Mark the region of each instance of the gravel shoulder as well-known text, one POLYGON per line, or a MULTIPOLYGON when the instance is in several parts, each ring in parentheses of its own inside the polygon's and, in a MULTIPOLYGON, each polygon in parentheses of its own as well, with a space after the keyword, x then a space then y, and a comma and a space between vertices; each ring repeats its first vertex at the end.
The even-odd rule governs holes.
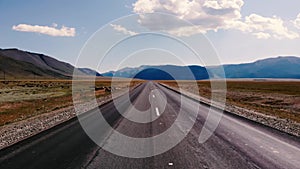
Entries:
MULTIPOLYGON (((0 127, 0 150, 32 136, 65 122, 71 119, 76 117, 76 113, 73 105, 68 107, 64 108, 32 117, 28 119, 6 125, 0 127)), ((300 124, 296 122, 291 120, 268 115, 259 112, 228 104, 226 104, 224 111, 232 113, 268 126, 290 134, 296 136, 300 137, 300 124)), ((109 95, 97 99, 98 104, 96 105, 93 101, 84 103, 78 105, 79 112, 86 112, 112 100, 111 95, 109 95)), ((206 104, 222 109, 222 104, 210 100, 204 97, 201 97, 190 92, 189 87, 185 89, 181 89, 182 93, 192 98, 200 101, 206 104)), ((120 96, 126 92, 125 90, 121 89, 115 92, 115 97, 120 96)), ((168 87, 178 91, 175 87, 167 86, 168 87)))
MULTIPOLYGON (((71 119, 76 118, 76 112, 73 105, 68 107, 64 108, 32 117, 28 119, 20 121, 6 125, 0 127, 0 150, 4 148, 12 145, 18 142, 35 135, 53 127, 54 127, 71 119)), ((78 104, 77 107, 79 112, 86 112, 104 104, 112 100, 111 94, 97 99, 98 104, 92 101, 84 103, 78 104)), ((114 98, 120 96, 126 92, 124 89, 121 89, 114 92, 114 98)))
MULTIPOLYGON (((192 93, 194 90, 189 91, 190 87, 187 87, 179 91, 183 94, 196 100, 198 100, 204 103, 223 110, 248 119, 262 124, 279 130, 295 136, 300 137, 300 123, 298 123, 292 120, 284 118, 281 118, 273 116, 267 115, 257 111, 251 110, 237 106, 228 104, 229 103, 225 103, 225 108, 224 105, 218 102, 214 101, 212 101, 204 97, 199 96, 192 93)), ((178 89, 174 87, 168 85, 162 84, 163 85, 174 90, 178 91, 178 89)))

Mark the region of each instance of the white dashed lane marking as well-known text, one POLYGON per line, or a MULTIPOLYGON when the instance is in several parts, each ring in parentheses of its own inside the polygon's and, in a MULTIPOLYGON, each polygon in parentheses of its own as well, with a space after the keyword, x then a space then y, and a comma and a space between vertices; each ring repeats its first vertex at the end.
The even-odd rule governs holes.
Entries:
POLYGON ((155 111, 156 109, 156 115, 159 116, 160 114, 159 110, 156 106, 155 111))

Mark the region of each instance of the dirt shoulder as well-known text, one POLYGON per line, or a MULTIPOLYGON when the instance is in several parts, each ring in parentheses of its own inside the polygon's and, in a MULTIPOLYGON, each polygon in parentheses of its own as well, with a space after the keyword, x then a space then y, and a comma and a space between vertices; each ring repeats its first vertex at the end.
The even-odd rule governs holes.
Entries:
MULTIPOLYGON (((76 102, 76 108, 77 112, 86 112, 104 104, 112 100, 112 92, 114 93, 113 97, 117 97, 125 93, 128 88, 121 82, 114 87, 114 89, 110 88, 110 82, 97 82, 95 86, 95 90, 82 91, 83 95, 81 93, 73 95, 73 99, 72 98, 71 82, 69 81, 56 82, 50 81, 32 82, 22 81, 20 82, 10 82, 6 84, 0 84, 1 88, 0 92, 4 93, 0 99, 0 117, 3 117, 0 127, 0 150, 16 143, 67 121, 77 116, 73 104, 74 99, 81 101, 76 102), (97 102, 93 101, 92 98, 96 98, 97 102)), ((141 82, 132 83, 130 87, 131 90, 141 82)))
MULTIPOLYGON (((76 117, 76 113, 73 105, 68 107, 64 108, 32 117, 28 119, 20 121, 6 125, 0 127, 0 149, 2 149, 13 144, 37 134, 43 131, 51 128, 69 120, 76 117)), ((97 99, 98 104, 93 103, 95 102, 90 102, 78 104, 77 108, 78 108, 80 112, 86 112, 95 108, 107 102, 111 101, 111 96, 106 96, 97 99)), ((116 96, 120 95, 124 93, 124 91, 121 91, 116 94, 116 96)))
MULTIPOLYGON (((254 81, 244 82, 237 81, 227 83, 227 89, 225 111, 238 115, 257 122, 285 132, 300 137, 300 109, 299 111, 300 101, 299 82, 252 82, 254 81)), ((211 90, 208 82, 198 82, 198 87, 196 90, 194 85, 187 83, 181 83, 181 92, 188 96, 215 107, 221 108, 222 106, 219 102, 210 100, 211 94, 210 95, 211 90), (198 90, 201 96, 194 94, 198 90)), ((163 82, 163 84, 173 89, 178 91, 178 86, 173 82, 163 82)))

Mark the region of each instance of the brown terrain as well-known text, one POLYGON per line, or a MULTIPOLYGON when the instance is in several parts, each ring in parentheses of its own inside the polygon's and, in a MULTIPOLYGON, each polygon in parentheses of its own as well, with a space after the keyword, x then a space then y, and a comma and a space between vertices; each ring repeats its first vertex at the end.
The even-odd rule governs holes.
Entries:
MULTIPOLYGON (((63 108, 72 105, 72 81, 64 80, 53 80, 49 81, 0 81, 0 125, 2 125, 18 121, 37 115, 63 108)), ((227 104, 234 105, 248 109, 257 111, 264 114, 287 119, 300 123, 300 81, 227 81, 227 104)), ((103 81, 97 81, 95 87, 95 93, 96 97, 106 96, 110 93, 111 87, 110 89, 111 84, 110 80, 105 80, 103 81)), ((198 81, 198 86, 200 95, 209 99, 211 95, 210 81, 198 81)), ((190 82, 183 82, 185 91, 190 90, 190 82)), ((177 86, 175 81, 164 81, 164 83, 170 86, 177 86)), ((91 92, 89 96, 95 96, 91 92)))
MULTIPOLYGON (((11 123, 23 120, 31 117, 61 109, 68 107, 73 105, 72 90, 72 80, 42 80, 40 81, 24 80, 21 81, 0 81, 0 126, 11 123)), ((79 97, 81 102, 87 102, 93 98, 98 98, 110 95, 112 89, 111 86, 111 80, 101 80, 95 82, 95 85, 90 86, 95 88, 95 92, 90 91, 84 92, 84 96, 80 95, 74 96, 75 99, 79 97)), ((91 82, 87 81, 83 81, 79 84, 86 85, 91 85, 91 82)), ((124 86, 120 80, 120 88, 124 86)), ((137 83, 132 81, 131 85, 135 85, 137 83)))
MULTIPOLYGON (((237 81, 231 80, 227 82, 227 88, 226 105, 232 105, 244 108, 249 110, 253 110, 266 115, 294 121, 300 124, 300 81, 270 81, 240 80, 237 81)), ((200 95, 206 98, 210 99, 211 95, 211 89, 209 81, 198 81, 198 88, 200 95)), ((191 82, 186 82, 182 83, 185 91, 190 91, 196 90, 191 88, 191 82)), ((176 82, 172 81, 163 81, 162 83, 170 86, 177 87, 176 82)))

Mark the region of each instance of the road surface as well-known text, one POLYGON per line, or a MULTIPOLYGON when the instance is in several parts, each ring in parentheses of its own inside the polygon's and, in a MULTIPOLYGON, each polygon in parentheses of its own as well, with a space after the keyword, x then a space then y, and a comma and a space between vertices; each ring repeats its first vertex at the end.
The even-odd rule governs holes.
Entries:
MULTIPOLYGON (((108 123, 117 131, 128 136, 139 138, 145 138, 159 135, 172 126, 181 108, 186 117, 192 117, 196 119, 195 124, 185 138, 178 144, 167 152, 152 157, 142 158, 131 158, 114 155, 98 146, 85 133, 77 119, 74 119, 0 151, 0 169, 61 169, 92 168, 110 169, 119 168, 130 169, 139 168, 143 169, 170 168, 186 169, 209 168, 236 168, 240 169, 255 168, 264 168, 277 169, 275 168, 295 169, 300 168, 300 139, 270 128, 228 113, 224 113, 219 125, 214 133, 205 143, 201 144, 198 142, 198 138, 208 113, 209 107, 185 97, 181 100, 181 95, 154 82, 149 82, 141 85, 130 92, 130 100, 123 96, 119 97, 117 101, 125 107, 132 103, 137 110, 150 110, 148 116, 153 121, 149 123, 137 123, 123 117, 116 109, 112 102, 106 104, 100 107, 100 109, 108 123), (197 111, 193 108, 197 106, 201 108, 197 111)), ((93 110, 84 114, 82 119, 93 128, 95 119, 98 114, 97 110, 93 110)), ((110 140, 110 128, 100 128, 101 138, 110 140)), ((129 118, 135 116, 129 107, 125 115, 129 118)), ((185 122, 176 124, 180 134, 180 129, 184 128, 185 122)), ((220 113, 217 109, 213 113, 220 113)), ((177 137, 174 134, 170 139, 177 137)))

